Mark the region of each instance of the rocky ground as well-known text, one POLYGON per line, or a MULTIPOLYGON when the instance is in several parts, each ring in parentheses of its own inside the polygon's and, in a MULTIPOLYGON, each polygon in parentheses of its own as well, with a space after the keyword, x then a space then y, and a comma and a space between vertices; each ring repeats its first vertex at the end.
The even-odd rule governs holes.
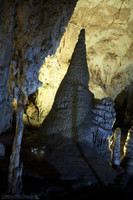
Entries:
MULTIPOLYGON (((25 129, 23 142, 21 154, 21 160, 24 164, 23 175, 23 186, 24 194, 23 198, 32 199, 38 198, 39 199, 44 199, 44 197, 47 199, 66 199, 70 198, 83 199, 87 199, 90 195, 94 197, 98 196, 103 197, 107 197, 107 195, 113 198, 122 196, 128 199, 132 198, 133 192, 132 190, 133 186, 132 178, 129 179, 125 172, 123 168, 112 168, 108 163, 104 161, 101 157, 95 150, 95 149, 84 144, 77 144, 65 139, 65 144, 62 140, 62 138, 58 138, 59 142, 57 146, 57 136, 51 140, 47 138, 47 145, 43 146, 41 144, 37 146, 38 141, 35 139, 37 135, 38 131, 30 129, 25 129), (55 139, 56 141, 56 147, 55 144, 55 139)), ((9 198, 9 196, 3 196, 7 191, 7 176, 8 172, 9 158, 13 136, 13 132, 7 130, 7 133, 0 137, 0 141, 5 145, 5 156, 0 157, 0 193, 2 198, 9 198)))

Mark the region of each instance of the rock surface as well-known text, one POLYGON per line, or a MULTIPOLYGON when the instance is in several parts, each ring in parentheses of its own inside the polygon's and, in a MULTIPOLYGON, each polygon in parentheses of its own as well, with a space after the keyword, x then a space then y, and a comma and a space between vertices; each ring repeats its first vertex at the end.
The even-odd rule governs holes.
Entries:
POLYGON ((66 138, 65 143, 63 138, 61 135, 57 134, 52 135, 52 140, 51 135, 47 136, 43 142, 44 137, 42 135, 41 142, 38 136, 38 134, 34 134, 34 135, 30 133, 30 135, 25 137, 23 141, 22 155, 22 159, 24 162, 24 174, 30 176, 41 178, 47 178, 47 179, 51 178, 68 181, 73 181, 72 187, 76 189, 77 188, 84 187, 97 184, 100 185, 113 184, 115 179, 121 173, 112 168, 101 156, 100 158, 95 148, 91 147, 90 144, 79 142, 78 145, 69 138, 66 138), (43 149, 43 154, 42 152, 43 149))
POLYGON ((8 90, 8 80, 10 68, 10 64, 11 58, 13 52, 12 43, 12 31, 13 33, 12 25, 12 21, 13 9, 8 7, 7 2, 6 0, 5 1, 1 1, 0 10, 0 134, 8 129, 11 123, 12 119, 13 111, 11 103, 12 99, 13 98, 10 98, 8 90), (10 21, 7 25, 7 17, 8 19, 10 15, 10 21), (7 9, 9 9, 8 12, 7 14, 7 9))
POLYGON ((39 76, 40 81, 44 84, 40 87, 36 96, 36 104, 38 107, 40 114, 40 123, 42 122, 49 112, 53 104, 56 92, 63 78, 67 71, 71 58, 75 46, 77 42, 80 29, 85 28, 86 32, 86 45, 87 59, 90 76, 89 88, 94 94, 96 99, 101 99, 105 97, 112 97, 114 100, 118 94, 128 85, 133 81, 133 34, 132 30, 133 20, 133 4, 132 0, 127 1, 123 1, 119 0, 117 2, 114 0, 104 1, 100 0, 79 0, 78 2, 64 34, 61 40, 59 47, 54 55, 47 57, 46 62, 42 65, 39 76))
POLYGON ((44 0, 36 1, 21 1, 13 0, 15 1, 2 0, 0 4, 0 70, 0 78, 4 80, 0 86, 0 101, 2 106, 1 111, 1 120, 0 125, 1 128, 0 133, 8 128, 11 122, 12 116, 12 112, 11 104, 12 98, 20 99, 19 96, 21 92, 27 97, 38 89, 38 87, 42 85, 38 79, 39 71, 41 67, 44 62, 46 56, 50 54, 54 54, 59 44, 61 38, 64 32, 68 22, 72 14, 77 1, 78 0, 70 1, 63 0, 59 1, 50 0, 42 1, 44 0), (8 88, 11 98, 9 100, 8 94, 8 88), (5 114, 7 119, 5 121, 5 114))
POLYGON ((126 170, 129 175, 133 175, 133 125, 130 130, 128 132, 126 141, 124 146, 124 150, 123 148, 124 154, 122 160, 127 160, 126 166, 126 170))
POLYGON ((107 161, 110 162, 111 157, 111 153, 109 149, 110 141, 113 134, 113 132, 112 128, 114 124, 115 120, 115 116, 114 103, 112 99, 108 97, 101 100, 97 100, 94 107, 93 111, 94 115, 93 123, 95 124, 96 128, 93 134, 93 142, 95 145, 99 153, 102 154, 107 161))
POLYGON ((88 126, 92 123, 91 116, 92 115, 91 111, 93 103, 93 95, 88 89, 89 76, 87 63, 86 60, 85 35, 85 31, 84 29, 80 31, 79 39, 73 53, 68 70, 57 92, 53 106, 49 114, 42 124, 41 131, 42 134, 47 135, 60 134, 64 137, 68 137, 76 141, 89 141, 90 127, 88 126))
MULTIPOLYGON (((101 99, 109 96, 114 99, 125 87, 130 84, 133 79, 133 57, 132 53, 133 35, 132 29, 133 19, 133 4, 132 0, 127 1, 115 0, 104 1, 100 0, 89 1, 85 0, 74 1, 68 1, 64 0, 55 2, 52 0, 48 1, 22 1, 18 2, 17 0, 11 1, 5 0, 1 0, 0 37, 1 38, 0 42, 1 46, 0 51, 1 56, 5 50, 7 43, 10 50, 10 39, 11 41, 11 47, 15 46, 11 62, 12 53, 8 52, 9 57, 6 57, 7 62, 11 63, 11 67, 9 81, 9 89, 11 94, 17 98, 20 84, 26 96, 28 96, 36 91, 41 84, 39 79, 43 84, 35 95, 35 106, 29 104, 30 110, 28 106, 23 117, 25 124, 35 125, 39 126, 43 121, 49 112, 52 106, 56 92, 63 78, 67 71, 74 48, 77 42, 80 30, 84 27, 86 31, 86 43, 87 59, 90 75, 89 89, 94 93, 95 97, 101 99), (39 110, 39 116, 35 115, 39 110), (47 56, 46 62, 44 61, 47 56)), ((3 64, 1 66, 2 71, 7 74, 5 80, 9 79, 7 73, 3 71, 3 64)), ((8 92, 5 90, 2 95, 8 96, 8 92)), ((10 115, 7 121, 11 121, 12 115, 10 115)), ((1 76, 2 80, 4 78, 2 74, 1 76)), ((7 71, 10 69, 7 66, 7 71)), ((4 87, 6 87, 7 81, 4 87)))
POLYGON ((120 150, 120 146, 121 134, 121 130, 122 129, 118 128, 116 129, 115 129, 113 137, 113 142, 111 150, 111 164, 114 165, 119 166, 120 164, 121 159, 120 150))

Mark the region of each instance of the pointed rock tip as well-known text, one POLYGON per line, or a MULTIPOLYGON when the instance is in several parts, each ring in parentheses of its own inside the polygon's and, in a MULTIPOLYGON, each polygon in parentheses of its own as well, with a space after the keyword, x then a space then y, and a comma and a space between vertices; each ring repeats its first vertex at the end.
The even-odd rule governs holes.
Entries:
POLYGON ((79 36, 79 41, 81 38, 85 40, 85 29, 81 29, 79 36))

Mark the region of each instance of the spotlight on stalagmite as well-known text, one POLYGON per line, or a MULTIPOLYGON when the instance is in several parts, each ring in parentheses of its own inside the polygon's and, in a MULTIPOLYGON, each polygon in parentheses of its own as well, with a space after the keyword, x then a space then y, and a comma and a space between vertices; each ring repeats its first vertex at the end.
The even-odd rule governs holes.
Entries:
POLYGON ((84 141, 90 140, 88 132, 90 124, 91 124, 91 112, 92 106, 93 94, 88 90, 89 76, 88 68, 86 58, 85 33, 85 29, 82 29, 80 33, 79 38, 73 53, 68 70, 57 92, 53 106, 49 114, 42 124, 41 133, 45 135, 58 134, 59 134, 63 137, 67 137, 75 140, 84 141))

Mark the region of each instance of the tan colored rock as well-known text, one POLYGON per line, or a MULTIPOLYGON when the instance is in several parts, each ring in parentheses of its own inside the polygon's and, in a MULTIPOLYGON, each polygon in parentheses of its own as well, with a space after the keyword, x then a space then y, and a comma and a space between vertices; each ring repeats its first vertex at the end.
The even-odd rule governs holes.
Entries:
POLYGON ((47 58, 45 62, 40 71, 39 79, 43 82, 43 86, 39 88, 37 99, 37 103, 41 112, 42 118, 46 116, 50 109, 53 103, 55 95, 61 81, 64 76, 69 65, 74 48, 78 39, 78 35, 81 28, 84 27, 86 31, 86 43, 87 59, 90 75, 90 81, 89 86, 90 90, 95 94, 95 98, 101 99, 106 97, 110 97, 114 99, 126 86, 130 84, 133 79, 133 0, 126 1, 116 0, 103 1, 95 0, 79 0, 78 2, 64 34, 55 55, 47 58), (49 86, 46 91, 45 85, 48 84, 49 86), (46 99, 44 102, 44 98, 46 99))
POLYGON ((88 89, 89 76, 87 63, 86 58, 85 34, 85 30, 82 29, 79 35, 79 38, 73 53, 69 67, 65 76, 61 83, 59 88, 56 94, 54 103, 51 110, 46 118, 42 124, 41 131, 42 135, 46 136, 51 135, 59 135, 63 138, 69 138, 75 141, 90 142, 90 128, 92 124, 92 115, 91 111, 92 109, 94 96, 88 89))

